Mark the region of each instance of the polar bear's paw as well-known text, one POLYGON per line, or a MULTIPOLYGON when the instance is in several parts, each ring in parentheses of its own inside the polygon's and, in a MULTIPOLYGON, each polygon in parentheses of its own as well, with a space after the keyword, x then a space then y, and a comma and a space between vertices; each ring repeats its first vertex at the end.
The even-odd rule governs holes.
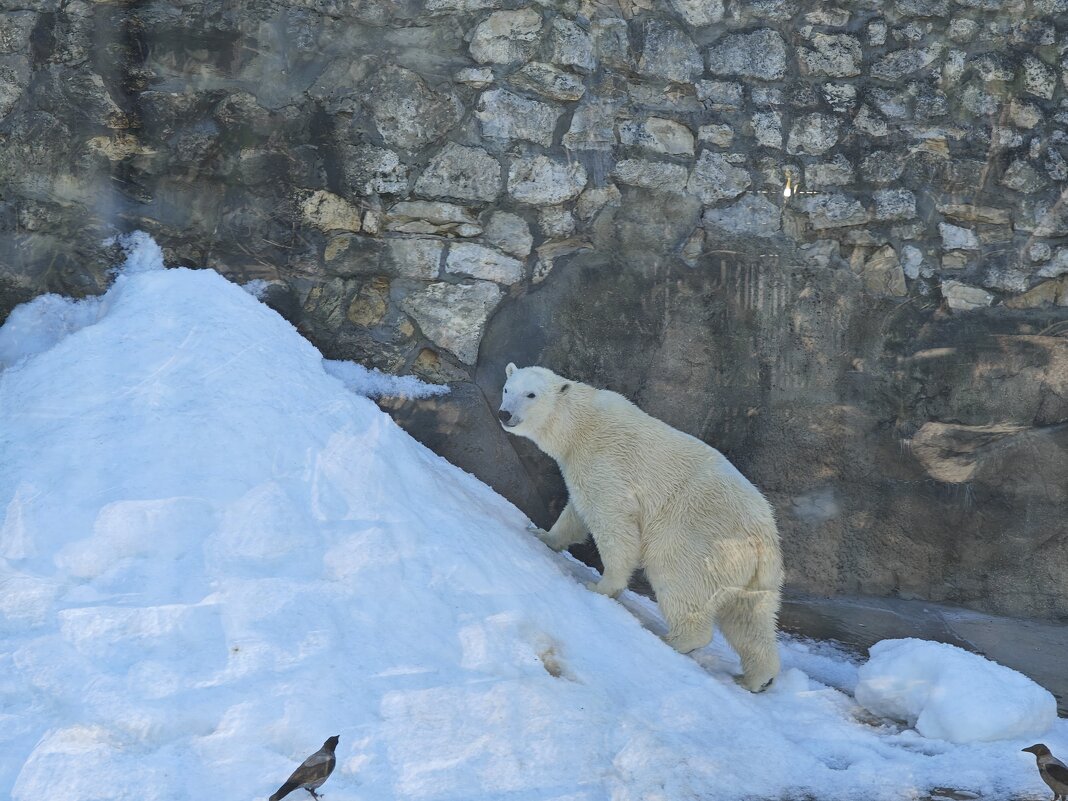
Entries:
POLYGON ((614 598, 620 594, 624 588, 616 587, 606 584, 602 581, 597 582, 590 582, 586 583, 587 589, 611 598, 614 598))
POLYGON ((559 552, 565 549, 555 541, 549 532, 539 527, 532 523, 527 524, 527 531, 535 536, 554 551, 559 552))
POLYGON ((669 633, 664 639, 665 642, 680 653, 686 654, 704 647, 710 643, 712 638, 710 629, 708 632, 683 632, 669 633))
POLYGON ((775 676, 768 678, 764 676, 749 676, 744 675, 735 677, 736 683, 753 693, 760 693, 765 691, 774 683, 775 676))
POLYGON ((529 533, 533 534, 543 541, 548 536, 548 532, 532 522, 528 522, 526 529, 529 533))

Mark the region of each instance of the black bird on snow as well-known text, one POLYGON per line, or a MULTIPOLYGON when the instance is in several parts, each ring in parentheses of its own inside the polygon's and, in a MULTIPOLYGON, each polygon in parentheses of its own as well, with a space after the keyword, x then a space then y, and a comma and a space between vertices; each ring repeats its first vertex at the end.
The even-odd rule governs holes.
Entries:
POLYGON ((1054 793, 1054 801, 1068 801, 1068 767, 1065 763, 1054 757, 1047 746, 1043 744, 1036 744, 1022 750, 1035 755, 1040 775, 1043 780, 1054 793))
POLYGON ((307 790, 316 801, 321 797, 314 791, 328 779, 335 767, 336 763, 335 750, 339 740, 339 736, 332 736, 326 740, 322 748, 310 756, 298 767, 284 784, 270 797, 269 801, 279 801, 294 790, 300 788, 307 790))

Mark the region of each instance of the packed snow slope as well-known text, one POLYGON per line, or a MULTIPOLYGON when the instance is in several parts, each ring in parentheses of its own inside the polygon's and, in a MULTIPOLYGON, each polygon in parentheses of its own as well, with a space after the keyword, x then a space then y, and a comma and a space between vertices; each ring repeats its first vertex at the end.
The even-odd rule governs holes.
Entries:
MULTIPOLYGON (((959 747, 865 718, 848 694, 811 679, 805 672, 850 690, 856 666, 820 648, 788 643, 783 652, 788 669, 770 692, 754 697, 732 683, 733 660, 719 645, 691 659, 668 649, 625 607, 581 587, 568 564, 527 533, 524 515, 482 484, 419 445, 324 367, 321 354, 272 310, 210 270, 160 269, 150 242, 141 241, 128 269, 101 301, 42 300, 22 311, 0 339, 0 513, 0 796, 25 801, 264 799, 330 735, 340 735, 337 770, 323 789, 330 800, 572 801, 779 798, 898 800, 941 785, 994 797, 1046 795, 1022 740, 959 747)), ((1068 752, 1068 735, 1061 721, 1045 738, 1055 751, 1068 752)))

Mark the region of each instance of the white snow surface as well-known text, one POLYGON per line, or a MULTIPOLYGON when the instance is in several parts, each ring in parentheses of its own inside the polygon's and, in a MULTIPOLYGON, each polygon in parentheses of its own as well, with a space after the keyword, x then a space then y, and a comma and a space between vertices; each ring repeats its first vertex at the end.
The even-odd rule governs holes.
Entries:
POLYGON ((1052 694, 1024 675, 983 657, 949 644, 907 638, 882 641, 871 647, 869 660, 860 668, 855 694, 858 703, 877 715, 905 722, 923 736, 960 743, 1015 739, 1039 739, 1048 731, 1056 719, 1056 700, 1052 694))
MULTIPOLYGON (((0 329, 0 370, 47 350, 69 335, 96 322, 106 313, 108 300, 115 293, 109 293, 103 296, 92 296, 79 301, 51 294, 42 295, 29 302, 16 307, 0 329)), ((127 276, 147 271, 163 269, 163 251, 146 232, 136 231, 129 234, 104 240, 103 245, 119 245, 124 252, 125 261, 113 271, 122 281, 127 276)))
MULTIPOLYGON (((676 654, 649 630, 663 630, 652 602, 627 593, 621 604, 586 590, 577 580, 589 570, 549 550, 528 533, 526 517, 487 487, 413 441, 373 404, 325 371, 321 354, 272 310, 210 270, 151 269, 122 274, 92 313, 71 302, 72 320, 37 338, 2 333, 10 362, 0 376, 0 796, 20 801, 264 799, 330 735, 340 735, 337 770, 323 788, 329 801, 557 801, 814 798, 877 801, 914 797, 931 787, 954 787, 992 798, 1046 794, 1022 741, 955 745, 872 719, 850 697, 857 667, 832 647, 783 639, 784 672, 770 691, 752 696, 732 681, 738 662, 719 640, 693 658, 676 654)), ((1055 752, 1068 752, 1064 720, 1043 738, 1055 752)))
POLYGON ((348 389, 362 395, 373 398, 392 396, 401 396, 410 399, 418 399, 447 394, 449 390, 448 386, 427 384, 412 376, 397 376, 383 373, 376 369, 369 369, 354 362, 324 359, 323 366, 326 372, 340 380, 348 389))
POLYGON ((260 300, 264 300, 266 294, 272 283, 264 279, 253 279, 241 285, 244 290, 260 300))

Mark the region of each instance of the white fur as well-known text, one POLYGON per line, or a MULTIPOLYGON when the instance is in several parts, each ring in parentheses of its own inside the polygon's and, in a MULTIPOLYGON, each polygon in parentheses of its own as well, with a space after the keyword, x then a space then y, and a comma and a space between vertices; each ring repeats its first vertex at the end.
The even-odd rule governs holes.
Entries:
POLYGON ((550 531, 538 533, 550 547, 559 550, 593 535, 604 564, 603 577, 592 589, 612 597, 621 592, 636 569, 643 566, 669 627, 667 642, 683 653, 708 645, 716 623, 743 661, 742 685, 757 692, 779 673, 776 630, 783 572, 779 539, 772 509, 759 491, 718 450, 646 414, 621 395, 575 382, 538 367, 518 369, 509 363, 502 401, 502 425, 510 432, 529 438, 558 462, 569 491, 569 502, 550 531))

